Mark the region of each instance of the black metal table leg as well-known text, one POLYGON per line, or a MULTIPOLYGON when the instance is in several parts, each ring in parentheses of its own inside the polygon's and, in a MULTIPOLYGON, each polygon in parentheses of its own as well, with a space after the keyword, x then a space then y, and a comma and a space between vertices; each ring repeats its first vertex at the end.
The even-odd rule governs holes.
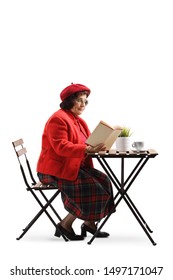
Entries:
MULTIPOLYGON (((149 158, 147 157, 145 158, 141 158, 133 169, 131 173, 129 174, 128 178, 124 181, 123 182, 123 188, 122 187, 122 182, 120 183, 119 181, 108 164, 104 158, 102 159, 106 168, 107 168, 107 172, 108 170, 116 181, 117 182, 116 187, 119 192, 120 189, 125 189, 124 188, 130 180, 130 186, 136 178, 139 173, 142 169, 148 160, 149 158)), ((148 231, 151 233, 153 232, 150 228, 147 223, 142 216, 139 211, 136 207, 132 200, 130 198, 127 192, 126 193, 126 197, 134 210, 141 220, 148 231)), ((121 169, 124 174, 124 159, 123 157, 122 169, 121 169)), ((124 179, 124 175, 125 174, 121 175, 121 180, 124 179)))
POLYGON ((114 207, 101 224, 94 235, 93 236, 87 244, 91 244, 95 238, 97 234, 101 229, 110 217, 122 199, 124 199, 124 200, 135 217, 152 243, 154 245, 156 245, 155 241, 152 238, 149 233, 153 232, 151 230, 138 210, 132 201, 127 193, 128 190, 142 169, 147 162, 149 158, 150 157, 141 158, 133 170, 128 177, 126 181, 124 179, 124 158, 121 158, 121 182, 119 181, 114 173, 104 158, 101 159, 98 155, 97 159, 110 179, 115 187, 116 187, 118 191, 113 200, 117 200, 114 207), (118 199, 119 194, 120 198, 118 199))

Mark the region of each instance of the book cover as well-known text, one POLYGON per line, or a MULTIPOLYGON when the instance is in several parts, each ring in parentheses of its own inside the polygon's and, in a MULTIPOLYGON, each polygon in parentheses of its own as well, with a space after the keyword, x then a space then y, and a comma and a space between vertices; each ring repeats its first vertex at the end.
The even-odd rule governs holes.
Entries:
POLYGON ((100 121, 91 134, 86 141, 86 144, 88 144, 91 146, 95 146, 101 143, 104 143, 108 150, 111 148, 114 143, 121 132, 121 127, 117 126, 118 127, 113 127, 103 121, 100 121))

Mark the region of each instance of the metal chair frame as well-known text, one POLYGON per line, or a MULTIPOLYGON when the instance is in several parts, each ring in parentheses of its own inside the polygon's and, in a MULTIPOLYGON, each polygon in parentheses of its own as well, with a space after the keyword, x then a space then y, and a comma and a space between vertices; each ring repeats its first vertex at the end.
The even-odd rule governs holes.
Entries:
MULTIPOLYGON (((52 205, 52 203, 55 199, 60 193, 60 190, 56 187, 52 185, 47 185, 35 180, 27 155, 26 156, 27 151, 25 147, 24 146, 24 142, 22 138, 12 142, 19 164, 22 175, 22 176, 26 186, 26 190, 30 192, 36 200, 41 208, 40 210, 28 224, 23 230, 22 234, 18 237, 15 239, 19 240, 23 237, 38 219, 44 212, 56 229, 57 222, 56 224, 55 220, 52 217, 47 210, 47 208, 50 208, 58 219, 59 221, 63 220, 61 218, 55 209, 52 205), (48 199, 44 192, 48 190, 56 190, 54 194, 48 199), (43 198, 44 198, 45 202, 45 204, 44 205, 41 201, 38 193, 40 193, 43 198), (24 163, 22 164, 21 156, 22 157, 24 158, 24 163), (31 181, 31 183, 28 182, 31 181)), ((62 234, 63 239, 67 242, 68 240, 65 235, 62 234)))

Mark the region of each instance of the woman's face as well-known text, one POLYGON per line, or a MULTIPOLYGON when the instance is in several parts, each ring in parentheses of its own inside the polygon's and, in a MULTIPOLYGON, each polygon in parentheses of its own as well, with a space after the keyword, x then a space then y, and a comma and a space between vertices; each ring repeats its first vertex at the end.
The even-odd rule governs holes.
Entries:
POLYGON ((86 94, 82 94, 82 92, 75 100, 74 105, 71 109, 70 111, 75 115, 77 116, 81 114, 82 114, 82 113, 84 110, 87 103, 88 103, 87 99, 87 95, 86 94))

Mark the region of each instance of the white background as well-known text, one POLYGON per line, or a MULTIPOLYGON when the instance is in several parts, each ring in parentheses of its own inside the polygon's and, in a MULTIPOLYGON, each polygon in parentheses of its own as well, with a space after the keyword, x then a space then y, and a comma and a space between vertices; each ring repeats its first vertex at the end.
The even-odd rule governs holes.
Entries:
MULTIPOLYGON (((66 265, 71 268, 96 268, 96 276, 86 276, 82 279, 103 279, 104 267, 121 266, 164 266, 162 276, 134 276, 134 279, 171 279, 172 256, 168 254, 172 249, 172 180, 172 103, 171 98, 173 87, 172 83, 173 71, 173 12, 172 1, 147 0, 143 1, 89 0, 48 0, 13 1, 5 0, 0 2, 0 74, 1 80, 0 84, 1 100, 0 104, 1 122, 0 150, 1 158, 1 239, 1 274, 7 279, 14 279, 10 275, 10 269, 15 267, 24 268, 30 267, 41 268, 62 268, 66 265), (159 156, 149 161, 129 193, 151 227, 154 231, 152 235, 158 246, 153 246, 125 204, 119 205, 116 213, 110 219, 104 229, 110 232, 110 239, 95 240, 92 245, 86 245, 90 237, 81 242, 65 242, 54 237, 54 227, 44 215, 20 241, 16 241, 16 237, 21 233, 22 229, 39 210, 35 201, 25 190, 17 161, 11 142, 22 137, 25 141, 33 170, 35 171, 40 150, 43 127, 48 117, 59 108, 59 92, 72 82, 85 84, 92 90, 88 106, 83 116, 92 131, 100 119, 114 125, 127 125, 133 130, 132 140, 144 140, 146 148, 154 148, 159 152, 159 156)), ((75 232, 80 233, 81 220, 74 223, 75 232)), ((60 212, 65 215, 60 197, 57 201, 60 212)), ((58 276, 47 277, 36 276, 32 279, 57 279, 58 276)), ((132 279, 129 275, 119 277, 119 279, 132 279)), ((116 275, 108 275, 106 279, 115 279, 116 275)), ((65 279, 76 279, 76 276, 65 276, 65 279)), ((24 279, 31 279, 30 275, 24 279)))

